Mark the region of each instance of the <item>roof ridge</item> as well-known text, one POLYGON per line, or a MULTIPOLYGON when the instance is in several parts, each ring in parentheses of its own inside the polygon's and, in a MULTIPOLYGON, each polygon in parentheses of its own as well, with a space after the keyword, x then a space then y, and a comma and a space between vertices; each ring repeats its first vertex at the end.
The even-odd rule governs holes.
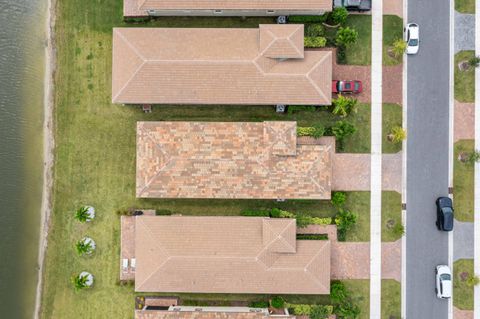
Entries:
POLYGON ((300 55, 304 55, 293 42, 291 38, 301 29, 303 25, 297 25, 297 29, 292 32, 287 38, 287 39, 295 49, 298 53, 300 55))
POLYGON ((310 76, 311 73, 316 70, 319 65, 324 62, 325 59, 327 59, 328 55, 326 54, 318 61, 312 67, 309 71, 309 72, 305 74, 305 76, 312 85, 317 92, 326 100, 327 100, 327 98, 324 92, 318 86, 313 80, 310 76))
POLYGON ((322 245, 316 254, 312 256, 312 257, 305 267, 304 268, 305 273, 306 273, 312 277, 318 284, 326 290, 326 287, 320 282, 319 278, 312 273, 309 268, 311 264, 315 261, 320 254, 323 253, 327 246, 330 246, 330 241, 328 240, 327 239, 326 244, 322 245))

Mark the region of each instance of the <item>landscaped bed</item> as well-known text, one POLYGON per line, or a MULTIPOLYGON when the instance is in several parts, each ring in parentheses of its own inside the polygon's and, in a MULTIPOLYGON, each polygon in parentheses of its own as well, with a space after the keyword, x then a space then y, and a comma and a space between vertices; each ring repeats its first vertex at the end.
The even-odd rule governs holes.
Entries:
POLYGON ((473 286, 469 286, 468 283, 469 278, 474 275, 473 263, 473 259, 460 259, 455 262, 453 268, 453 302, 454 306, 460 309, 467 310, 473 310, 474 294, 474 290, 473 286))
POLYGON ((390 141, 388 137, 391 133, 393 128, 398 127, 402 127, 402 113, 403 111, 401 105, 397 104, 385 103, 383 104, 382 117, 383 124, 382 127, 382 153, 396 153, 402 150, 402 142, 394 142, 390 141))
POLYGON ((466 70, 463 71, 459 69, 459 64, 464 61, 467 61, 475 56, 473 51, 461 51, 455 54, 454 73, 454 97, 457 101, 464 102, 474 102, 475 92, 474 83, 475 85, 475 67, 470 67, 466 70))
POLYGON ((464 163, 458 160, 461 153, 471 153, 474 149, 474 140, 462 140, 455 143, 454 162, 454 176, 453 180, 454 186, 453 198, 454 200, 455 218, 461 221, 470 222, 474 222, 474 215, 473 211, 474 207, 474 165, 470 163, 464 163))

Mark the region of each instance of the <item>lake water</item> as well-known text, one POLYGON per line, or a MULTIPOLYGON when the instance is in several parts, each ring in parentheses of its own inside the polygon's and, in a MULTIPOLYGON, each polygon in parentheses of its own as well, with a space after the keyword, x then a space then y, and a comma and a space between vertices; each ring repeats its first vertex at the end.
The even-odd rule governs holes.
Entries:
POLYGON ((47 0, 0 0, 0 236, 0 318, 33 318, 38 267, 37 263, 39 236, 42 189, 43 137, 43 111, 47 0))

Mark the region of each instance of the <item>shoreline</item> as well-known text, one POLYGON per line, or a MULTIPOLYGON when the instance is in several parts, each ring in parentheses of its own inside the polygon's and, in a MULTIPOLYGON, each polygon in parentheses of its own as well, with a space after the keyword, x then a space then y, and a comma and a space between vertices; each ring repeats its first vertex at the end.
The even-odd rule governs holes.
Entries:
POLYGON ((46 38, 47 44, 45 51, 44 101, 43 146, 44 159, 43 162, 43 182, 41 212, 39 245, 38 256, 38 275, 33 318, 38 319, 40 317, 43 283, 43 274, 45 259, 45 255, 48 243, 49 222, 52 208, 53 172, 54 157, 53 152, 55 143, 54 138, 53 113, 54 107, 54 80, 56 61, 55 34, 54 31, 56 19, 56 0, 47 0, 46 38))

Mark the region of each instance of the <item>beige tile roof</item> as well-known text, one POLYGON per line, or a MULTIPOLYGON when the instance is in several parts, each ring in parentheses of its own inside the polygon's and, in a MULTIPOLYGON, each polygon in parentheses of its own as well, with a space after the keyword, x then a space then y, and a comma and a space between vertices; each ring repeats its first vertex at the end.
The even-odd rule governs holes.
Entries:
POLYGON ((186 104, 326 104, 331 104, 332 56, 331 51, 303 51, 303 25, 260 25, 259 29, 185 28, 113 28, 113 41, 112 100, 115 103, 186 104))
POLYGON ((331 154, 334 150, 331 145, 298 145, 296 138, 296 122, 137 122, 136 196, 143 198, 211 198, 307 199, 329 199, 331 191, 331 154))
POLYGON ((226 217, 148 216, 137 216, 136 221, 135 249, 137 262, 135 277, 135 290, 142 292, 185 292, 208 293, 264 293, 287 294, 328 294, 330 278, 330 241, 296 240, 295 236, 296 228, 295 219, 268 219, 256 217, 226 217))
POLYGON ((147 10, 243 10, 285 10, 332 11, 332 0, 124 0, 124 15, 128 16, 145 15, 147 10))

